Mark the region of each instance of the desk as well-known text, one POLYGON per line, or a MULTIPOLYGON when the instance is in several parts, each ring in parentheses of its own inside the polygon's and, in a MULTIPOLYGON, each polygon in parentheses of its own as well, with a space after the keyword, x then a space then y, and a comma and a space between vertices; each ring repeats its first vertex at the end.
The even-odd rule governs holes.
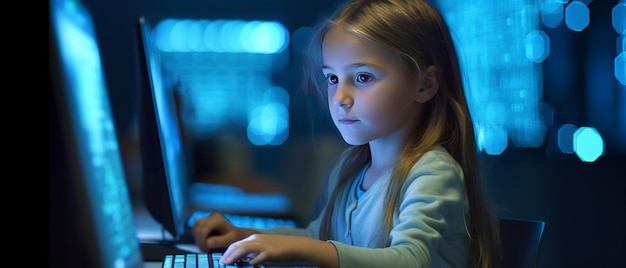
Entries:
MULTIPOLYGON (((170 239, 172 238, 163 237, 161 227, 151 216, 143 204, 135 204, 133 210, 134 208, 135 225, 136 223, 138 236, 140 242, 149 240, 156 241, 166 239, 170 239)), ((175 244, 175 248, 171 249, 171 253, 169 248, 164 248, 163 252, 168 252, 167 254, 175 253, 176 248, 186 251, 197 253, 201 253, 200 249, 194 244, 175 244)), ((286 264, 268 265, 270 267, 293 268, 318 268, 317 266, 306 263, 299 264, 285 263, 286 264)), ((144 268, 162 268, 162 257, 160 261, 144 261, 144 268)))
POLYGON ((142 248, 149 248, 151 253, 150 256, 144 255, 144 267, 148 268, 161 267, 162 263, 162 259, 161 255, 168 254, 178 254, 182 251, 176 251, 179 249, 188 252, 201 253, 201 250, 194 244, 182 244, 162 245, 159 243, 152 244, 147 241, 154 241, 171 240, 173 239, 168 233, 163 231, 161 225, 153 219, 143 204, 138 202, 134 202, 133 209, 134 218, 137 231, 137 236, 140 243, 143 241, 142 248), (174 245, 174 249, 170 247, 174 245))
POLYGON ((140 241, 145 240, 153 240, 172 239, 169 237, 163 237, 163 231, 162 227, 150 214, 144 204, 136 200, 133 204, 133 211, 135 223, 137 230, 137 235, 140 241))

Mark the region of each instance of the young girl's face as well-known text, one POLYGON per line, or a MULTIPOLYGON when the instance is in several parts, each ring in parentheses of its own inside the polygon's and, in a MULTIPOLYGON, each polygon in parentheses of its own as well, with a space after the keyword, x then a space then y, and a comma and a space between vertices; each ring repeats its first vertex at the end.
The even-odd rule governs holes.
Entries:
POLYGON ((397 143, 404 141, 409 131, 415 124, 421 105, 415 100, 418 88, 417 74, 408 70, 400 56, 385 49, 367 40, 360 38, 346 30, 341 26, 335 24, 325 36, 322 44, 323 72, 327 80, 329 109, 334 123, 347 143, 353 145, 359 145, 374 141, 389 141, 397 143))

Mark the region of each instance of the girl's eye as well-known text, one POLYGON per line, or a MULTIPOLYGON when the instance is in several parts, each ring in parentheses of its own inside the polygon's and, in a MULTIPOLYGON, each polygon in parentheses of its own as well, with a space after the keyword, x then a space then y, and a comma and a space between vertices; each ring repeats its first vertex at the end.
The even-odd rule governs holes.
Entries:
POLYGON ((333 85, 338 83, 338 77, 334 75, 327 75, 326 78, 329 84, 333 85))
POLYGON ((360 83, 364 83, 368 82, 372 80, 372 76, 371 76, 367 74, 358 74, 356 77, 356 81, 360 83))

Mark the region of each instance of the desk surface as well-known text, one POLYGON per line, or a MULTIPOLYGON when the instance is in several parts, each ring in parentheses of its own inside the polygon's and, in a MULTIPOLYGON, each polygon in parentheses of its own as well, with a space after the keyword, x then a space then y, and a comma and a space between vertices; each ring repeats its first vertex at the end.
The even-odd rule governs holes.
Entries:
POLYGON ((142 267, 147 268, 162 268, 162 262, 144 262, 144 266, 142 267))

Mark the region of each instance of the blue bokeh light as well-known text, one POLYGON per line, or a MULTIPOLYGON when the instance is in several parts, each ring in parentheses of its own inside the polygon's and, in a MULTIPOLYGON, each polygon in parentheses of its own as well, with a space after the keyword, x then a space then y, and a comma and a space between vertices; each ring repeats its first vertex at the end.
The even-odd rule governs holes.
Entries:
POLYGON ((289 33, 282 24, 275 22, 262 22, 255 26, 251 36, 250 43, 253 44, 253 50, 247 52, 260 53, 265 53, 270 54, 277 53, 284 50, 289 43, 289 33))
POLYGON ((158 47, 161 51, 168 52, 214 52, 239 53, 277 54, 283 52, 289 45, 289 32, 281 23, 273 21, 258 21, 226 20, 220 19, 211 21, 207 20, 175 19, 163 19, 154 29, 158 47))
MULTIPOLYGON (((226 20, 221 26, 218 31, 218 35, 217 37, 220 42, 221 46, 224 50, 224 52, 236 53, 237 52, 248 52, 243 49, 242 43, 250 41, 241 38, 242 34, 242 30, 245 22, 238 20, 226 20)), ((251 43, 249 46, 253 46, 251 43)))
POLYGON ((565 124, 559 128, 558 131, 557 141, 558 147, 562 153, 566 154, 570 154, 574 152, 574 138, 573 140, 574 134, 578 129, 575 125, 571 124, 565 124))
POLYGON ((249 122, 247 130, 248 139, 255 145, 278 145, 283 143, 288 135, 288 110, 283 103, 273 102, 275 103, 267 103, 252 110, 249 117, 249 122))
POLYGON ((598 158, 604 154, 604 141, 599 132, 595 128, 591 127, 580 127, 574 134, 574 141, 573 145, 576 155, 584 162, 595 162, 598 158))
POLYGON ((618 3, 612 10, 612 25, 615 30, 618 34, 626 34, 626 3, 621 2, 623 3, 618 3))
POLYGON ((208 22, 204 30, 203 35, 204 45, 206 46, 206 50, 216 52, 225 52, 226 50, 222 45, 222 43, 219 38, 220 30, 225 22, 224 20, 216 20, 208 22))
POLYGON ((550 39, 544 31, 538 30, 534 30, 529 32, 525 39, 526 43, 526 57, 531 60, 538 63, 543 62, 547 58, 550 53, 550 39))
POLYGON ((579 1, 573 1, 569 4, 568 4, 565 10, 565 22, 569 29, 576 31, 581 31, 585 29, 589 25, 590 19, 589 10, 587 6, 583 3, 579 1))
POLYGON ((289 124, 289 114, 288 110, 289 102, 289 94, 283 87, 270 87, 260 97, 259 105, 255 107, 249 112, 248 119, 247 135, 249 140, 255 145, 279 145, 283 143, 288 136, 289 124))
POLYGON ((623 85, 626 85, 626 52, 623 51, 615 58, 614 63, 614 70, 616 79, 623 85))
POLYGON ((496 126, 492 126, 494 127, 482 128, 482 127, 478 129, 478 135, 477 139, 481 150, 482 150, 489 155, 498 155, 502 154, 508 145, 508 139, 507 132, 503 128, 496 126))
POLYGON ((564 14, 564 10, 563 3, 559 0, 545 0, 543 4, 541 11, 541 17, 543 25, 550 28, 555 28, 560 25, 563 20, 564 14))

